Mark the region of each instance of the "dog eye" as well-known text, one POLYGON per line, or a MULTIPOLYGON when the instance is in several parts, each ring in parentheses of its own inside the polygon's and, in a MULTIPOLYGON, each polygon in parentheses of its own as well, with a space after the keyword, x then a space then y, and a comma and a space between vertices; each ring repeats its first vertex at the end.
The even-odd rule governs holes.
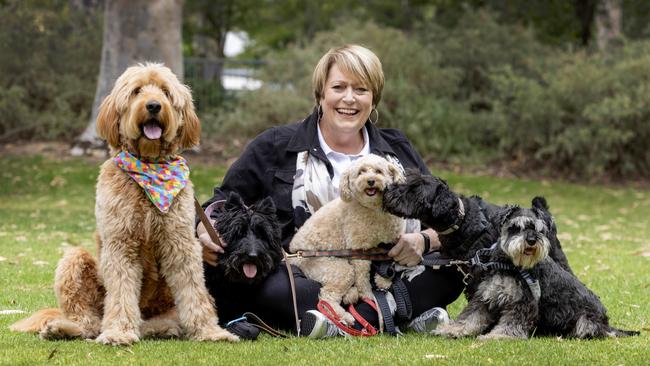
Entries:
POLYGON ((140 93, 141 89, 140 87, 136 87, 133 91, 133 93, 132 91, 133 95, 136 95, 140 93))
POLYGON ((508 228, 508 233, 511 234, 515 234, 519 232, 520 230, 519 228, 515 226, 512 226, 508 228))
POLYGON ((366 172, 366 168, 361 168, 360 170, 359 168, 359 173, 365 173, 366 172))
POLYGON ((378 174, 383 174, 383 172, 379 169, 375 169, 375 173, 378 174))
POLYGON ((166 96, 167 97, 169 98, 171 96, 170 92, 167 88, 163 88, 162 90, 166 96))

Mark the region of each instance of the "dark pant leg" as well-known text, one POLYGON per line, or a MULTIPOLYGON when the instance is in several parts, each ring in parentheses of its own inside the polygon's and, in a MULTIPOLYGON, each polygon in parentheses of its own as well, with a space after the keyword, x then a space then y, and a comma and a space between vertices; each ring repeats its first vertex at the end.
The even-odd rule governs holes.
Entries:
MULTIPOLYGON (((291 288, 286 267, 283 263, 272 273, 267 278, 259 287, 254 304, 255 312, 266 322, 270 325, 282 329, 291 330, 295 329, 295 321, 291 288)), ((299 318, 303 317, 304 313, 308 310, 316 309, 320 287, 319 283, 306 277, 297 266, 292 266, 293 273, 296 287, 296 295, 299 318)))
MULTIPOLYGON (((254 304, 255 310, 254 312, 270 325, 277 328, 291 330, 295 329, 295 323, 290 284, 285 265, 282 265, 269 276, 259 288, 254 304)), ((295 281, 296 289, 297 306, 300 320, 307 310, 313 310, 317 309, 318 297, 321 285, 319 283, 306 277, 298 267, 292 266, 295 281)), ((361 302, 354 306, 363 318, 376 327, 378 323, 378 315, 368 304, 361 302)), ((355 323, 355 328, 362 329, 359 325, 355 323)))
MULTIPOLYGON (((426 311, 434 307, 440 307, 446 309, 446 307, 457 299, 464 290, 463 275, 454 267, 444 267, 440 269, 434 269, 426 266, 425 271, 409 281, 407 278, 402 279, 408 293, 412 310, 410 319, 394 319, 399 323, 409 321, 426 311)), ((378 323, 378 315, 367 303, 360 303, 355 306, 359 313, 375 327, 378 323)), ((390 289, 391 293, 396 297, 401 295, 395 293, 394 287, 390 289)), ((401 276, 399 272, 396 276, 401 276)))
POLYGON ((430 267, 426 267, 425 271, 411 280, 403 279, 404 284, 408 291, 412 306, 412 318, 416 317, 422 313, 434 307, 438 307, 445 308, 459 297, 464 288, 463 279, 463 275, 454 267, 443 267, 439 269, 434 269, 430 267))

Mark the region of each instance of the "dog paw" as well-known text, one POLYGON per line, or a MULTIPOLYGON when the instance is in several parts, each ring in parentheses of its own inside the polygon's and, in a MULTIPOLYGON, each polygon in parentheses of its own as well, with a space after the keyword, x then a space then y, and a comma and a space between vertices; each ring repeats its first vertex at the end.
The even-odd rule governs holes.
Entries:
POLYGON ((239 337, 218 326, 214 326, 216 327, 212 327, 200 330, 197 334, 190 337, 192 340, 201 341, 224 341, 235 342, 239 341, 239 337))
POLYGON ((353 286, 346 293, 343 297, 342 300, 344 304, 354 304, 358 302, 360 296, 357 287, 353 286))
POLYGON ((450 323, 448 324, 443 324, 436 328, 433 332, 434 335, 449 338, 459 338, 465 335, 463 331, 463 327, 456 323, 450 323))
POLYGON ((380 275, 376 273, 374 278, 377 288, 383 290, 388 290, 392 285, 392 280, 388 278, 383 277, 380 275))
POLYGON ((180 338, 183 333, 179 323, 175 321, 170 320, 153 323, 151 322, 145 322, 140 326, 140 331, 142 338, 157 338, 161 339, 176 338, 180 338))
POLYGON ((482 341, 510 339, 527 339, 527 337, 523 336, 524 337, 519 337, 515 335, 505 334, 503 333, 491 332, 486 334, 478 336, 478 340, 482 341))
POLYGON ((340 315, 341 322, 348 326, 352 326, 354 324, 355 320, 353 316, 349 313, 348 312, 344 312, 344 313, 340 315))
POLYGON ((125 332, 121 332, 114 330, 109 330, 104 331, 97 337, 95 341, 102 344, 116 346, 127 346, 139 341, 139 336, 135 332, 131 331, 125 332))

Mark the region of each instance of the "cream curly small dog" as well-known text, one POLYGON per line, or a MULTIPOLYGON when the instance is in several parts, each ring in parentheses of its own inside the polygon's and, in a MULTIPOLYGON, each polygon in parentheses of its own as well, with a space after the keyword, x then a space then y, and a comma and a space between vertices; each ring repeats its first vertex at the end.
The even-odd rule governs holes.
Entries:
MULTIPOLYGON (((166 337, 183 335, 194 340, 223 340, 236 341, 237 337, 219 327, 213 301, 205 288, 200 245, 194 234, 195 216, 193 187, 189 180, 164 207, 160 208, 150 193, 146 194, 130 171, 120 168, 117 157, 128 153, 134 165, 150 162, 167 164, 180 161, 176 154, 199 143, 200 129, 189 88, 179 82, 170 69, 160 64, 145 64, 128 68, 117 80, 112 91, 102 103, 97 120, 98 134, 108 142, 115 157, 103 163, 97 182, 95 213, 97 226, 98 260, 82 248, 68 250, 57 266, 55 278, 55 290, 60 309, 45 309, 11 326, 15 331, 40 332, 41 338, 52 339, 81 337, 112 345, 128 345, 146 336, 166 337)), ((161 174, 169 174, 169 168, 165 165, 161 174)), ((164 183, 164 192, 168 192, 171 184, 164 183)))
MULTIPOLYGON (((399 168, 382 157, 371 154, 356 161, 342 174, 340 182, 340 197, 324 205, 309 218, 294 236, 290 244, 290 251, 308 250, 371 249, 382 243, 395 242, 405 230, 405 221, 382 210, 383 191, 389 185, 395 183, 403 183, 404 178, 399 168)), ((315 258, 293 258, 291 263, 297 265, 307 277, 317 281, 322 285, 319 298, 329 303, 343 322, 349 325, 354 322, 354 318, 339 305, 342 301, 349 304, 356 303, 360 297, 373 298, 369 275, 370 269, 370 261, 330 257, 317 257, 315 258)), ((375 281, 380 288, 390 287, 390 281, 376 276, 375 281)))

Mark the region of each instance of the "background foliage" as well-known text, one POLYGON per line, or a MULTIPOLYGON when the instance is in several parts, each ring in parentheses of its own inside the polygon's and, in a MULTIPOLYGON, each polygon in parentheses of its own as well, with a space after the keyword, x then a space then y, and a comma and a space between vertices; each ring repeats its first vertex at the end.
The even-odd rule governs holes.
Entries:
MULTIPOLYGON (((310 84, 311 73, 318 58, 330 47, 359 42, 375 51, 383 61, 387 82, 379 109, 381 127, 397 127, 408 135, 422 155, 434 162, 470 166, 499 165, 516 172, 543 174, 578 179, 633 179, 650 177, 650 164, 647 92, 650 46, 649 5, 639 1, 621 0, 623 38, 611 50, 597 51, 594 45, 594 9, 602 0, 544 1, 465 0, 359 1, 340 0, 317 2, 302 0, 265 1, 241 0, 186 0, 184 12, 184 52, 189 58, 223 58, 223 42, 227 30, 247 31, 251 41, 241 59, 261 61, 255 76, 264 81, 264 88, 249 92, 228 92, 217 82, 196 77, 191 66, 186 81, 193 87, 205 131, 203 140, 207 151, 213 143, 228 157, 237 156, 247 141, 269 126, 297 121, 309 114, 314 105, 310 84)), ((72 141, 87 124, 97 76, 101 43, 102 1, 44 0, 0 0, 0 143, 22 139, 72 141)))

